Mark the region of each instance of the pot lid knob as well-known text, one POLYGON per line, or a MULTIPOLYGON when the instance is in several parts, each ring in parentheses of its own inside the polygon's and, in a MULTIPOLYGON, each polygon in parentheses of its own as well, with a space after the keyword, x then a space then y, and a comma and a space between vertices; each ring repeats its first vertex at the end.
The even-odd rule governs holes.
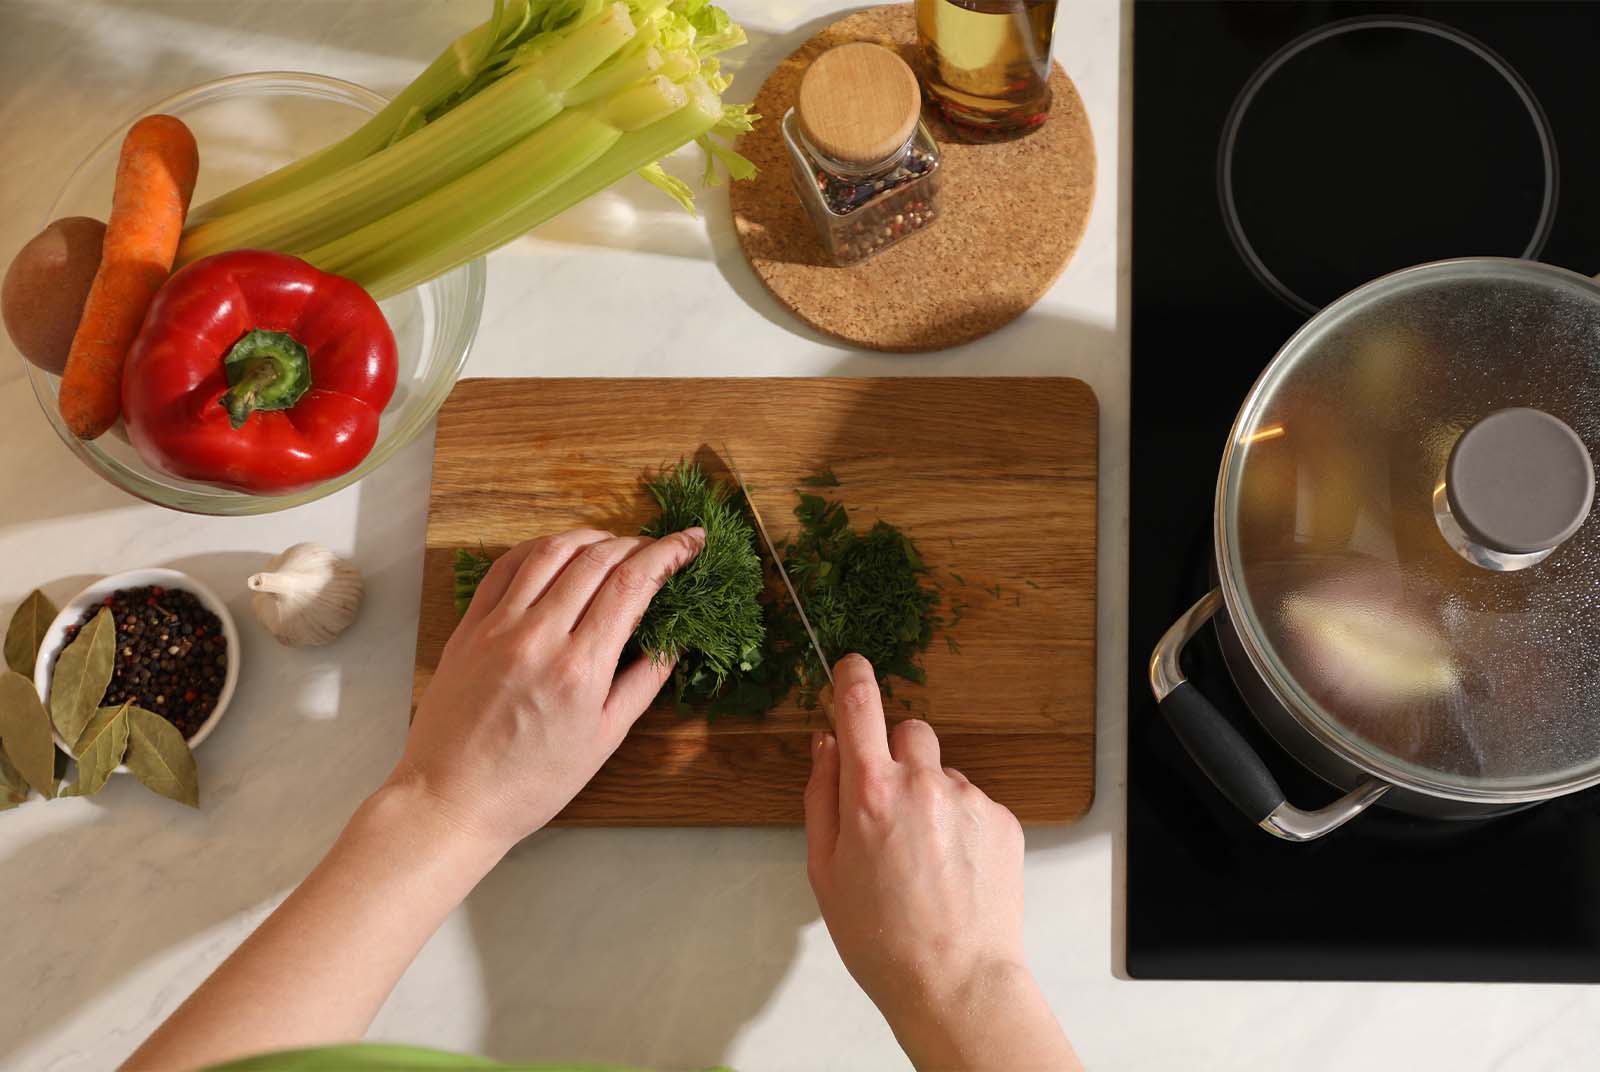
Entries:
POLYGON ((1593 461, 1582 439, 1563 421, 1538 409, 1520 407, 1501 410, 1481 419, 1460 437, 1453 449, 1445 470, 1445 488, 1452 518, 1473 541, 1506 555, 1544 557, 1581 528, 1593 506, 1596 481, 1593 461))

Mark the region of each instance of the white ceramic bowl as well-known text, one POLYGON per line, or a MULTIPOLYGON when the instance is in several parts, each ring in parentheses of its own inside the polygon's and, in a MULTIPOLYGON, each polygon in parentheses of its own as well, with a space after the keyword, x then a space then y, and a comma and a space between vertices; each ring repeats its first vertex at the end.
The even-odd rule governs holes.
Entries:
MULTIPOLYGON (((87 587, 63 607, 51 623, 42 641, 34 668, 34 684, 42 700, 48 705, 50 681, 57 654, 65 645, 66 630, 79 621, 87 610, 121 589, 152 586, 189 591, 220 620, 227 649, 228 661, 223 684, 216 706, 188 742, 191 748, 197 747, 209 736, 230 702, 237 683, 240 658, 240 644, 235 622, 226 605, 204 584, 182 572, 170 569, 149 568, 128 571, 108 576, 87 587)), ((55 744, 70 756, 76 758, 71 746, 55 733, 55 744)), ((119 766, 116 773, 127 773, 127 766, 119 766)))

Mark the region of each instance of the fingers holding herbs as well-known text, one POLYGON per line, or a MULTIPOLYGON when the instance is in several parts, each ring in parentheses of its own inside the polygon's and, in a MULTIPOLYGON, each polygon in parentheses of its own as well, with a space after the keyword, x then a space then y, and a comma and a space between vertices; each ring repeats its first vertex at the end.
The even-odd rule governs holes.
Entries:
POLYGON ((672 669, 670 662, 644 658, 617 672, 633 626, 663 583, 698 555, 704 536, 691 532, 659 540, 580 532, 526 542, 506 553, 488 570, 418 706, 404 755, 390 781, 419 784, 458 828, 503 850, 546 823, 571 800, 610 756, 672 669))
MULTIPOLYGON (((667 580, 693 561, 705 545, 706 534, 703 528, 692 528, 664 536, 658 540, 640 539, 632 542, 638 545, 636 551, 616 564, 590 602, 576 630, 585 643, 602 655, 621 652, 667 580)), ((658 665, 668 661, 663 659, 653 659, 658 665)))

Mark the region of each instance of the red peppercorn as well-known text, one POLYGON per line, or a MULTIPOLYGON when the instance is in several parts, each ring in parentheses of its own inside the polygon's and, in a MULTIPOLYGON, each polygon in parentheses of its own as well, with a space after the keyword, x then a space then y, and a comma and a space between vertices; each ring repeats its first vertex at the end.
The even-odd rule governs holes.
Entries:
POLYGON ((159 586, 152 586, 151 591, 153 597, 162 597, 165 593, 163 588, 159 586))
POLYGON ((107 596, 102 600, 102 604, 106 606, 111 606, 113 602, 113 598, 111 596, 107 596))

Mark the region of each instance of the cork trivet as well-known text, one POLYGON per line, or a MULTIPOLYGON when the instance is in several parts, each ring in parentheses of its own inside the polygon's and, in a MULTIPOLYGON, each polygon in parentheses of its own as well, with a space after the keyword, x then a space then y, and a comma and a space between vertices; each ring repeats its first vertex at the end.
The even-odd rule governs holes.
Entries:
POLYGON ((1024 138, 976 145, 961 141, 927 108, 924 116, 943 154, 942 217, 929 227, 853 268, 831 265, 796 193, 780 129, 782 116, 793 104, 802 72, 815 56, 836 45, 865 39, 894 49, 916 68, 918 51, 912 4, 899 4, 856 12, 826 28, 780 64, 759 91, 753 109, 765 118, 739 140, 738 150, 760 169, 754 180, 732 184, 731 205, 739 241, 756 274, 777 300, 814 328, 858 346, 884 351, 929 351, 965 343, 998 329, 1030 308, 1057 279, 1082 237, 1093 199, 1095 168, 1093 137, 1081 98, 1059 64, 1051 72, 1052 107, 1044 125, 1024 138))

